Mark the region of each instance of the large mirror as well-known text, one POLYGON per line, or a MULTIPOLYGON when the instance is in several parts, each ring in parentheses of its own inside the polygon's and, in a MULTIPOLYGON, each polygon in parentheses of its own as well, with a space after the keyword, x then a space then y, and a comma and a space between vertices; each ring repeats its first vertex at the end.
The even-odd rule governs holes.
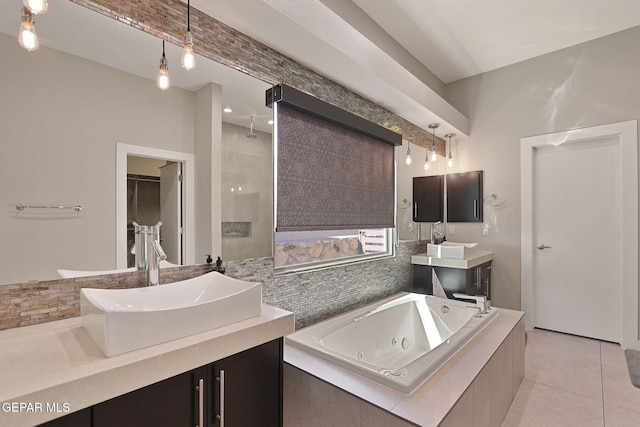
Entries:
MULTIPOLYGON (((46 13, 34 17, 41 48, 28 53, 17 42, 21 2, 0 2, 0 50, 4 69, 0 81, 0 199, 0 285, 58 278, 57 269, 96 271, 126 269, 129 256, 127 229, 131 227, 132 192, 147 186, 131 187, 131 177, 155 179, 166 165, 180 164, 184 169, 178 221, 171 233, 180 233, 179 252, 174 261, 179 264, 204 263, 207 254, 233 260, 272 255, 272 176, 271 110, 264 106, 264 92, 270 85, 198 55, 196 68, 188 72, 180 68, 181 47, 165 44, 172 87, 165 92, 158 89, 155 81, 162 52, 161 40, 70 2, 54 2, 46 13), (134 157, 149 158, 161 163, 148 172, 130 166, 134 157), (32 206, 19 210, 16 205, 32 206)), ((155 221, 156 216, 145 216, 145 221, 155 221)))

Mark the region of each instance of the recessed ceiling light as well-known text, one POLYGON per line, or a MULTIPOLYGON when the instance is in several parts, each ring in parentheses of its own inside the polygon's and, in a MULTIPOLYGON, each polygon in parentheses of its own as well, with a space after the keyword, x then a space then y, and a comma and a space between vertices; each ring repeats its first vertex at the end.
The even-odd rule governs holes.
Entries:
POLYGON ((222 110, 226 113, 231 113, 232 111, 232 109, 228 107, 227 107, 222 110))

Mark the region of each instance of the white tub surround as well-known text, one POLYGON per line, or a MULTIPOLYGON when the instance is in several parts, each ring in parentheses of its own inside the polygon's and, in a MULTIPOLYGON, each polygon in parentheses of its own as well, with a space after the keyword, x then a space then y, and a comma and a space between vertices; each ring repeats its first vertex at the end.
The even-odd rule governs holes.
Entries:
POLYGON ((463 269, 469 269, 493 260, 494 253, 491 251, 477 250, 461 259, 453 258, 449 258, 430 256, 425 253, 418 254, 411 257, 412 264, 439 267, 463 269))
POLYGON ((346 422, 350 425, 363 426, 371 419, 384 420, 385 424, 393 427, 414 425, 425 426, 491 426, 500 425, 524 376, 524 331, 521 312, 494 308, 499 314, 410 395, 392 389, 321 357, 285 342, 284 401, 285 426, 293 426, 318 423, 317 417, 322 417, 321 424, 330 425, 335 422, 346 422))
MULTIPOLYGON (((45 409, 47 403, 67 404, 71 412, 76 411, 224 358, 291 333, 294 329, 294 317, 292 313, 263 304, 261 315, 215 329, 108 358, 101 351, 90 339, 82 327, 80 318, 75 318, 7 330, 0 332, 0 398, 0 404, 19 402, 42 404, 45 409)), ((42 411, 27 412, 0 411, 0 427, 32 426, 67 414, 42 411)))

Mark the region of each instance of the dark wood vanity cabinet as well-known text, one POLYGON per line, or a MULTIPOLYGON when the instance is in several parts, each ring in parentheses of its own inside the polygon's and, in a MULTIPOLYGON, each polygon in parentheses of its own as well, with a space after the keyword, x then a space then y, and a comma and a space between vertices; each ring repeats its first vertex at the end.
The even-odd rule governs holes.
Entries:
POLYGON ((283 339, 280 338, 233 355, 210 364, 117 397, 42 425, 49 427, 104 427, 163 426, 252 427, 256 426, 273 427, 282 426, 283 421, 282 403, 283 339))
POLYGON ((444 180, 442 175, 435 176, 413 177, 413 222, 432 222, 443 221, 444 216, 443 214, 444 210, 443 206, 444 194, 444 180))
POLYGON ((491 284, 492 262, 488 262, 466 269, 431 266, 415 264, 413 266, 413 291, 425 294, 433 295, 433 289, 434 273, 444 290, 448 298, 454 298, 452 293, 458 293, 470 295, 485 295, 491 300, 491 284))
POLYGON ((447 222, 483 222, 483 171, 473 171, 469 172, 449 174, 446 176, 447 196, 447 222))

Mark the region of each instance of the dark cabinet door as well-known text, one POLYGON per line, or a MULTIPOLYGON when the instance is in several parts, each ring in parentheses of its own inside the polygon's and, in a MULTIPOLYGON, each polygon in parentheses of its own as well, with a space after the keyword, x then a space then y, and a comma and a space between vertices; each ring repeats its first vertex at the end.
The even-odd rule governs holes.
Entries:
POLYGON ((222 425, 222 419, 225 427, 278 427, 282 426, 282 339, 277 339, 226 358, 214 363, 212 370, 212 404, 213 410, 211 424, 217 427, 222 425))
POLYGON ((413 222, 432 222, 443 221, 444 181, 442 174, 437 176, 413 177, 413 222))
POLYGON ((490 261, 467 270, 467 282, 466 293, 469 295, 485 295, 489 299, 491 299, 491 282, 492 262, 490 261))
POLYGON ((92 427, 92 407, 78 411, 74 412, 64 416, 45 423, 38 426, 40 427, 92 427))
POLYGON ((467 269, 461 269, 442 267, 437 267, 413 264, 413 292, 433 295, 433 282, 436 277, 446 294, 448 298, 455 299, 452 294, 457 293, 472 295, 484 295, 491 299, 491 282, 492 262, 490 261, 478 266, 467 269))
POLYGON ((98 404, 93 407, 94 427, 163 426, 198 426, 199 402, 198 398, 200 391, 198 387, 201 379, 206 383, 207 368, 200 368, 193 371, 188 372, 98 404))
POLYGON ((470 172, 450 174, 446 176, 447 192, 447 222, 483 222, 483 171, 474 171, 470 172))

